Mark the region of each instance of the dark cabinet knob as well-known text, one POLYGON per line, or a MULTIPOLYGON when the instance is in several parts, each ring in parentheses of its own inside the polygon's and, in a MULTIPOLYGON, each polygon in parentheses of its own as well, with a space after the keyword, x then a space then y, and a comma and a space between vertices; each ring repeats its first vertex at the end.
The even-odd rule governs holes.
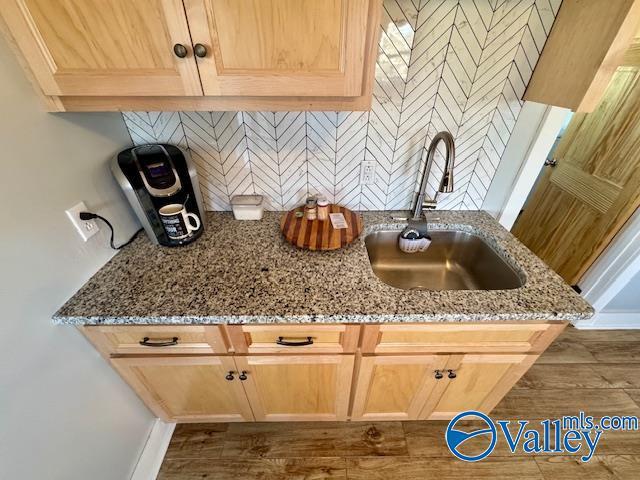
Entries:
POLYGON ((248 380, 247 379, 247 371, 242 371, 239 376, 238 378, 242 381, 248 380))
POLYGON ((233 371, 229 371, 227 375, 225 377, 226 380, 230 381, 234 380, 234 378, 233 371))
POLYGON ((207 53, 207 49, 205 45, 198 43, 194 45, 194 52, 197 57, 202 58, 206 57, 207 53))
POLYGON ((435 373, 435 379, 438 380, 443 378, 443 375, 441 371, 440 370, 436 370, 435 373))
POLYGON ((174 45, 173 50, 175 55, 180 58, 184 58, 187 56, 188 52, 186 47, 182 44, 179 44, 179 43, 174 45))
POLYGON ((453 379, 457 377, 456 373, 452 370, 449 369, 448 372, 448 377, 449 379, 453 379))

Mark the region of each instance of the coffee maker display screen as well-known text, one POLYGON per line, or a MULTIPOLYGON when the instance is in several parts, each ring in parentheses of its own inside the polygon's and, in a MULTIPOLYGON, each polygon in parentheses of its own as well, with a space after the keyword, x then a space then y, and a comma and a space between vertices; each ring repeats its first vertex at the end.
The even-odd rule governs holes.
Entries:
POLYGON ((170 174, 170 166, 165 163, 154 163, 146 166, 150 177, 153 178, 157 178, 165 176, 170 174))

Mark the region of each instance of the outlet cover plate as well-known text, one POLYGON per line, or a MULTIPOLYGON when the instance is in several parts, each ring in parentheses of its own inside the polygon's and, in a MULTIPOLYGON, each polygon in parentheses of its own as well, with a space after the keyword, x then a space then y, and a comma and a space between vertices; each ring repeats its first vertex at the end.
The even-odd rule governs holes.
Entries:
POLYGON ((76 205, 66 211, 67 215, 79 234, 85 242, 99 231, 99 227, 94 219, 85 221, 80 219, 79 213, 85 211, 89 211, 83 201, 76 205))
POLYGON ((375 178, 375 173, 376 161, 363 161, 361 164, 361 172, 360 185, 371 185, 375 184, 376 176, 375 178))

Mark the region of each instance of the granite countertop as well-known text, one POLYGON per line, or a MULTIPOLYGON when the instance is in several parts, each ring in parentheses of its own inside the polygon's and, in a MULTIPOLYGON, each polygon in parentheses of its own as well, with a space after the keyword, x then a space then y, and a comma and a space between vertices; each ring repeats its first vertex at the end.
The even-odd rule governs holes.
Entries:
POLYGON ((450 322, 520 320, 562 320, 574 322, 592 316, 593 309, 555 273, 484 211, 436 211, 438 219, 429 225, 434 229, 458 228, 480 235, 526 278, 525 286, 516 289, 488 291, 408 291, 389 286, 376 277, 369 264, 364 238, 371 231, 392 228, 400 230, 405 223, 392 220, 393 212, 362 212, 365 230, 359 239, 344 249, 328 252, 314 252, 297 249, 284 241, 279 230, 280 212, 266 212, 262 221, 235 221, 231 213, 207 213, 207 229, 199 239, 186 247, 168 248, 153 246, 143 234, 121 251, 88 281, 54 316, 54 322, 65 324, 205 324, 228 323, 341 322, 450 322))

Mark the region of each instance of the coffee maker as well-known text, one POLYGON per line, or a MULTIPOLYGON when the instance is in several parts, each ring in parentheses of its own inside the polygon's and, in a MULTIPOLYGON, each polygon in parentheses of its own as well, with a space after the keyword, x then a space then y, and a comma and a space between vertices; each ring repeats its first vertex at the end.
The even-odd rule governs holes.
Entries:
POLYGON ((198 238, 204 229, 204 210, 196 170, 187 153, 175 146, 166 144, 149 144, 126 149, 118 154, 111 164, 112 171, 145 231, 152 243, 170 247, 188 244, 198 238), (176 234, 175 225, 184 229, 176 234), (167 217, 166 210, 171 210, 171 217, 167 217))

